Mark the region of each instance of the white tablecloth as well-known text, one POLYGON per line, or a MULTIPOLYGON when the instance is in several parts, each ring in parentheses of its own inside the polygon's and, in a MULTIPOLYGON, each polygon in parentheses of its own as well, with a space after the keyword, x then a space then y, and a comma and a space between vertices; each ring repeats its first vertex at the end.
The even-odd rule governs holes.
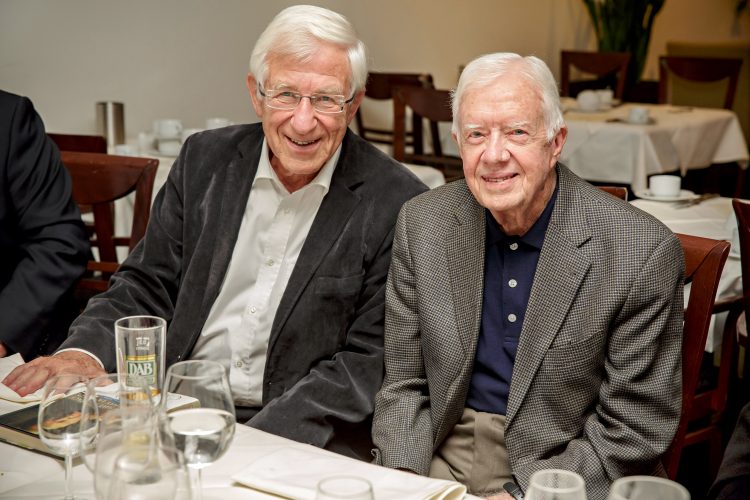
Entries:
MULTIPOLYGON (((666 105, 636 104, 648 108, 654 123, 646 125, 636 125, 623 122, 633 104, 625 104, 604 112, 581 112, 576 110, 576 100, 564 97, 561 102, 568 131, 567 139, 560 160, 582 178, 593 181, 628 184, 636 191, 646 190, 648 176, 659 173, 679 171, 684 175, 688 170, 707 167, 714 163, 738 162, 745 168, 748 162, 748 148, 736 114, 731 110, 677 107, 666 105)), ((458 149, 450 134, 450 125, 440 123, 441 144, 445 153, 457 155, 458 149)))
MULTIPOLYGON (((640 199, 632 201, 633 205, 651 214, 661 221, 674 232, 715 239, 732 241, 732 231, 736 226, 736 221, 732 207, 730 198, 713 198, 690 207, 680 208, 674 203, 654 201, 640 199)), ((737 295, 742 293, 742 268, 739 256, 739 249, 732 248, 723 270, 717 292, 717 298, 723 298, 737 295)), ((726 314, 717 315, 710 326, 706 346, 706 351, 711 352, 720 345, 721 341, 726 314)), ((686 292, 686 302, 688 297, 686 292)))

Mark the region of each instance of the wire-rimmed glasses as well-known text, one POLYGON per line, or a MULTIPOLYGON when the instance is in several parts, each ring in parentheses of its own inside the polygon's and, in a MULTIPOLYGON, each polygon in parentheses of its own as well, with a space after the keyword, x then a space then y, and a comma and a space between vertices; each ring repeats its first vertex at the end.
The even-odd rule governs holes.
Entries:
POLYGON ((265 103, 269 108, 281 110, 292 110, 296 108, 303 98, 308 98, 313 108, 318 112, 328 114, 337 114, 343 112, 345 105, 351 103, 354 99, 355 95, 348 99, 343 95, 337 95, 317 93, 305 95, 295 91, 287 89, 272 89, 266 90, 258 83, 258 91, 263 98, 265 103))

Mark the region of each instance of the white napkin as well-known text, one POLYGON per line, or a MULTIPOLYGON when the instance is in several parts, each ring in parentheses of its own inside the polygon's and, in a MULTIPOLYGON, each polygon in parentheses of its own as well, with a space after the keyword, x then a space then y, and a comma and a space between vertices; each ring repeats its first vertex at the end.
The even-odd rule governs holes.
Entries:
POLYGON ((466 487, 458 483, 424 477, 359 461, 320 450, 308 450, 283 446, 276 449, 252 462, 250 466, 232 476, 232 480, 254 489, 297 500, 314 499, 317 483, 324 478, 337 475, 351 475, 369 480, 372 485, 375 497, 379 500, 456 500, 463 499, 466 493, 466 487))
MULTIPOLYGON (((40 389, 35 392, 22 397, 17 393, 0 382, 0 399, 18 403, 24 403, 40 401, 42 394, 42 389, 40 389)), ((20 354, 14 354, 14 355, 2 358, 0 358, 0 380, 4 379, 15 367, 22 365, 24 361, 20 354)))

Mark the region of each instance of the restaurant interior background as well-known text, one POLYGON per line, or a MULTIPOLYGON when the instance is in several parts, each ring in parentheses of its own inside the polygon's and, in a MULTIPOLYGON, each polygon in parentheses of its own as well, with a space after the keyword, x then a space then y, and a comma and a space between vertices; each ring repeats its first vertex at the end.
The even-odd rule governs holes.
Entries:
MULTIPOLYGON (((203 127, 207 117, 224 117, 239 123, 256 121, 245 85, 248 57, 261 29, 284 7, 302 2, 246 0, 127 0, 0 0, 0 88, 32 98, 50 132, 95 133, 95 102, 107 100, 124 102, 126 135, 132 137, 149 128, 157 118, 179 118, 186 127, 203 127)), ((453 88, 461 66, 482 53, 508 51, 541 56, 558 76, 560 49, 596 49, 596 40, 582 0, 475 0, 466 3, 453 0, 320 0, 312 2, 342 13, 350 19, 369 48, 373 70, 433 73, 437 88, 453 88)), ((655 21, 644 79, 658 79, 657 56, 665 53, 667 41, 750 41, 750 11, 734 17, 735 0, 667 0, 655 21)))

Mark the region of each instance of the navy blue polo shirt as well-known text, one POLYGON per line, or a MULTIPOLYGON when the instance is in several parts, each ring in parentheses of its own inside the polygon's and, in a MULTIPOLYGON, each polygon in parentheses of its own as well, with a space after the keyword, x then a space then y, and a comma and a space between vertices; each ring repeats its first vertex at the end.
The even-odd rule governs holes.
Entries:
POLYGON ((481 324, 470 386, 465 406, 479 411, 505 415, 515 357, 536 268, 557 193, 557 186, 544 211, 527 233, 522 236, 509 236, 504 233, 489 211, 485 210, 486 229, 484 289, 481 324))

